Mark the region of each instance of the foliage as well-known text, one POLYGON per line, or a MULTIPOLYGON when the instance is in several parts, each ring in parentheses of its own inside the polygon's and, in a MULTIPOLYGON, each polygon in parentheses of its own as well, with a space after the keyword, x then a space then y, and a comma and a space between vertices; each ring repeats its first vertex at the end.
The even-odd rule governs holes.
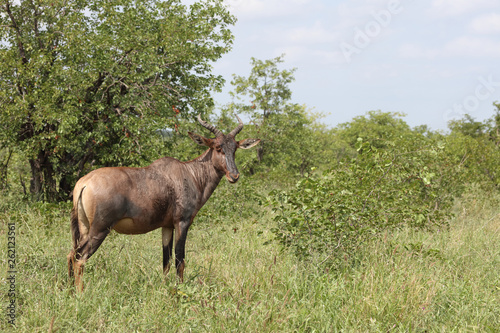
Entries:
POLYGON ((452 132, 458 133, 475 138, 483 137, 487 128, 487 124, 482 122, 476 121, 468 114, 466 114, 463 119, 449 121, 448 126, 452 132))
POLYGON ((372 146, 378 148, 386 148, 391 142, 404 141, 406 137, 413 135, 413 132, 408 124, 402 118, 405 114, 394 112, 370 111, 365 115, 355 117, 349 122, 338 125, 334 130, 337 139, 344 141, 352 148, 354 149, 358 141, 358 138, 362 137, 364 142, 368 142, 372 146))
POLYGON ((264 181, 260 180, 255 177, 246 177, 235 184, 231 184, 224 180, 222 180, 217 189, 212 195, 210 199, 200 211, 196 218, 197 224, 217 225, 228 226, 232 225, 242 220, 254 222, 260 213, 259 205, 263 200, 265 193, 264 181))
POLYGON ((315 263, 332 265, 337 268, 347 260, 356 258, 360 246, 372 237, 376 237, 383 232, 404 226, 428 229, 439 229, 446 225, 450 217, 453 200, 461 196, 472 186, 478 186, 487 192, 498 191, 500 178, 498 163, 500 159, 500 150, 496 139, 497 116, 482 123, 475 122, 469 117, 451 124, 452 132, 447 135, 433 132, 423 126, 412 130, 401 118, 401 114, 372 111, 365 116, 360 116, 334 129, 332 137, 338 142, 344 142, 348 148, 341 156, 341 162, 320 175, 313 175, 298 181, 294 189, 287 191, 273 191, 268 201, 275 211, 277 226, 274 230, 277 239, 286 247, 292 248, 298 257, 311 260, 315 263))
POLYGON ((211 89, 219 89, 223 82, 222 78, 211 74, 211 63, 229 50, 233 37, 228 27, 236 21, 220 0, 197 2, 187 7, 178 0, 163 1, 151 0, 146 1, 122 0, 112 2, 99 0, 85 1, 74 0, 66 1, 59 0, 36 2, 24 0, 19 2, 3 1, 0 7, 0 55, 3 61, 0 65, 0 101, 2 108, 0 115, 0 142, 19 149, 31 163, 31 193, 47 199, 64 198, 78 177, 94 167, 113 165, 138 165, 157 157, 164 143, 157 140, 156 130, 175 127, 178 118, 189 118, 195 112, 203 112, 213 104, 210 95, 211 89))
POLYGON ((8 167, 12 157, 13 151, 11 148, 7 147, 1 147, 0 145, 0 190, 6 189, 8 185, 8 167))
POLYGON ((500 104, 495 103, 496 111, 492 117, 482 122, 476 121, 469 115, 465 115, 464 119, 456 120, 449 123, 451 133, 442 139, 446 142, 446 152, 450 159, 454 159, 454 163, 459 163, 462 167, 461 171, 467 184, 481 186, 487 190, 500 190, 500 169, 498 166, 500 159, 500 104))
POLYGON ((500 148, 485 136, 475 138, 471 136, 458 133, 452 133, 445 138, 445 152, 452 163, 460 166, 460 173, 455 176, 463 180, 462 183, 456 182, 457 187, 462 187, 459 194, 468 186, 474 184, 482 186, 485 190, 500 190, 500 170, 498 166, 500 159, 500 148))
POLYGON ((310 258, 316 263, 332 265, 337 268, 346 259, 355 257, 359 247, 370 238, 379 236, 383 232, 397 228, 406 227, 429 229, 445 228, 451 215, 450 209, 455 193, 453 170, 457 167, 444 159, 443 146, 435 144, 419 133, 414 133, 411 140, 400 140, 405 136, 397 135, 398 141, 381 140, 380 137, 365 143, 364 138, 358 138, 356 147, 358 154, 354 158, 346 157, 342 163, 318 176, 312 175, 307 178, 299 180, 295 188, 289 191, 276 191, 272 193, 269 202, 275 210, 277 226, 274 230, 276 237, 284 246, 292 248, 300 258, 310 258), (371 145, 375 142, 378 147, 371 145))
POLYGON ((284 112, 283 108, 289 103, 292 93, 289 84, 295 80, 293 74, 297 69, 285 70, 279 70, 277 65, 284 62, 284 55, 271 59, 263 61, 252 57, 251 62, 252 67, 251 72, 248 78, 235 75, 231 84, 235 87, 235 91, 231 93, 231 96, 241 101, 245 95, 251 98, 250 105, 246 103, 242 103, 238 105, 239 109, 255 116, 258 114, 264 119, 273 114, 284 112))
POLYGON ((498 147, 500 144, 500 103, 494 103, 495 109, 495 114, 490 118, 482 122, 474 120, 474 118, 468 114, 464 115, 464 119, 453 120, 448 123, 448 126, 452 133, 459 133, 465 136, 469 136, 475 138, 486 138, 491 141, 498 147))
POLYGON ((238 113, 248 115, 252 124, 246 131, 250 137, 257 137, 262 140, 256 151, 257 156, 247 156, 242 163, 242 170, 252 174, 277 170, 285 171, 292 175, 296 173, 303 175, 313 166, 323 163, 328 163, 331 153, 330 147, 331 143, 326 126, 320 123, 321 114, 315 113, 306 106, 291 102, 292 92, 289 85, 295 80, 294 75, 295 69, 288 70, 278 68, 279 64, 284 63, 284 56, 280 56, 273 59, 263 61, 253 58, 251 60, 252 69, 248 77, 234 75, 232 83, 234 90, 231 94, 235 101, 225 106, 222 111, 222 119, 229 119, 232 113, 238 113))

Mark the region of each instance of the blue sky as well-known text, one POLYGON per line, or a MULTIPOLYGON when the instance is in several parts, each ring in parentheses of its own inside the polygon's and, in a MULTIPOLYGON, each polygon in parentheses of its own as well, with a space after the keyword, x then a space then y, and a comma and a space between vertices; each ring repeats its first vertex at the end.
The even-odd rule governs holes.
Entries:
POLYGON ((427 124, 433 129, 446 129, 448 120, 460 118, 466 113, 479 120, 492 117, 494 108, 492 103, 500 100, 500 0, 368 0, 225 0, 239 20, 233 28, 235 42, 233 50, 214 65, 214 72, 223 75, 227 80, 225 92, 216 95, 216 101, 221 104, 228 102, 232 74, 249 76, 251 56, 263 60, 285 54, 285 62, 281 68, 297 68, 293 85, 293 102, 303 104, 327 115, 322 121, 332 126, 347 121, 370 110, 394 111, 407 113, 406 121, 412 126, 427 124))

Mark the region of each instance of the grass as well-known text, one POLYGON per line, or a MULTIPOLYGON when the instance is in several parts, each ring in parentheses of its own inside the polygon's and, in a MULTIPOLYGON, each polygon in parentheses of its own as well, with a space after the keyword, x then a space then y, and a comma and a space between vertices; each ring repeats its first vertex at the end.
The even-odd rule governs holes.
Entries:
MULTIPOLYGON (((177 284, 173 268, 166 278, 161 273, 161 234, 159 230, 144 235, 130 236, 111 233, 94 257, 89 260, 84 272, 85 290, 81 295, 75 294, 67 275, 66 256, 70 249, 69 210, 18 205, 16 209, 3 209, 0 213, 0 249, 7 249, 7 223, 16 223, 17 297, 16 331, 23 332, 339 332, 499 332, 500 327, 500 218, 498 206, 470 195, 457 205, 457 216, 451 223, 450 229, 435 233, 407 230, 385 235, 364 247, 356 264, 340 272, 327 274, 298 261, 274 243, 262 244, 273 237, 269 230, 273 222, 264 208, 247 207, 252 214, 240 214, 212 223, 205 212, 191 228, 187 242, 187 261, 184 284, 177 284)), ((0 331, 15 331, 6 321, 7 287, 7 258, 4 254, 1 258, 1 308, 0 331)), ((228 190, 224 188, 207 209, 214 212, 228 190)))

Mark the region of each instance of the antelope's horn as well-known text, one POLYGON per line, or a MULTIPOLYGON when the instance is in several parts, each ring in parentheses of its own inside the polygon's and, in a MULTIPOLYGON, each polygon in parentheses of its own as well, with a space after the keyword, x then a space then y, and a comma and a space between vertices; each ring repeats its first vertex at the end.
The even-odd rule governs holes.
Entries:
POLYGON ((223 133, 214 126, 202 120, 200 115, 199 113, 197 118, 200 124, 204 127, 210 131, 218 137, 223 135, 223 133))
POLYGON ((239 123, 237 127, 228 134, 234 137, 241 131, 243 127, 243 123, 239 117, 237 116, 239 115, 234 114, 238 120, 239 123))

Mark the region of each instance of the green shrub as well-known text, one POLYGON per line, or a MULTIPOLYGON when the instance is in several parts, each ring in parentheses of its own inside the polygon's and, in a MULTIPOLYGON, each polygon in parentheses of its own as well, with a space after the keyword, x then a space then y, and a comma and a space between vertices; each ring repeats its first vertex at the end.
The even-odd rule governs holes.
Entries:
POLYGON ((397 147, 391 142, 386 143, 390 148, 380 150, 359 139, 358 146, 359 155, 353 159, 347 160, 319 176, 310 176, 298 181, 295 188, 289 191, 273 191, 268 201, 276 214, 275 219, 277 226, 273 231, 277 239, 286 247, 292 248, 299 258, 312 260, 316 264, 336 267, 355 258, 357 248, 368 239, 379 235, 384 231, 405 226, 420 229, 432 229, 446 227, 450 216, 453 197, 452 174, 449 165, 443 158, 442 148, 434 144, 414 149, 425 140, 420 137, 416 137, 404 147, 397 147))

